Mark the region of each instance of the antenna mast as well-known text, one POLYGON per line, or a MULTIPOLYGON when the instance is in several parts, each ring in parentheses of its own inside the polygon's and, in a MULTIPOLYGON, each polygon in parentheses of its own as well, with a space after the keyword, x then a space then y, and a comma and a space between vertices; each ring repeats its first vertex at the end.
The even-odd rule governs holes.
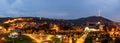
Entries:
POLYGON ((97 16, 101 16, 101 12, 100 9, 99 9, 96 15, 97 16))
POLYGON ((101 16, 101 12, 99 8, 98 15, 99 16, 101 16))

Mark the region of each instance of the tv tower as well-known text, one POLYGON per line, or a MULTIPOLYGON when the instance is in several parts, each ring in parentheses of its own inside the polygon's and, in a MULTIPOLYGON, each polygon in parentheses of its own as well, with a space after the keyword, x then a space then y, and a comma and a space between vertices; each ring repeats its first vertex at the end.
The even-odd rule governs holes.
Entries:
POLYGON ((98 19, 98 20, 97 24, 101 24, 101 20, 102 21, 99 17, 101 16, 101 12, 99 8, 97 15, 98 19))
POLYGON ((101 16, 101 12, 99 8, 98 15, 99 16, 101 16))
POLYGON ((102 16, 101 15, 101 10, 99 9, 96 15, 98 17, 102 16))

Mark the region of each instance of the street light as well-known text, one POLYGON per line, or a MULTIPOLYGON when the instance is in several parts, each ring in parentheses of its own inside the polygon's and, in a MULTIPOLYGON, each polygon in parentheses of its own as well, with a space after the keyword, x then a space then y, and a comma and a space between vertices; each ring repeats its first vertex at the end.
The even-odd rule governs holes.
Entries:
POLYGON ((2 29, 1 25, 0 27, 0 31, 2 29))
MULTIPOLYGON (((2 30, 2 26, 0 26, 0 31, 2 30)), ((1 32, 0 33, 1 35, 1 32)))
POLYGON ((63 36, 59 35, 58 34, 57 38, 61 38, 63 36))

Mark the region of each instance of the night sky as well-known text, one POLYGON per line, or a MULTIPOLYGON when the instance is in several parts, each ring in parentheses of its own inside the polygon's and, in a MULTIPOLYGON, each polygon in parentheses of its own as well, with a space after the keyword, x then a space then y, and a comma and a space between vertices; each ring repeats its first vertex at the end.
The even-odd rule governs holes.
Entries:
POLYGON ((111 20, 115 21, 120 22, 120 0, 0 0, 0 17, 20 17, 25 16, 40 17, 52 18, 67 19, 75 19, 83 17, 94 16, 96 16, 98 13, 100 9, 101 15, 102 16, 111 20))

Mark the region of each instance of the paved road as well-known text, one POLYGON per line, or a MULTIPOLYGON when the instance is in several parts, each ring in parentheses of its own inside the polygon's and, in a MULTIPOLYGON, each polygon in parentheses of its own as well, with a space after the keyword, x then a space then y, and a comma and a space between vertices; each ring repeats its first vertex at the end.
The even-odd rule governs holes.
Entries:
POLYGON ((89 32, 84 32, 84 33, 79 39, 78 38, 76 43, 84 43, 85 39, 86 39, 89 32))
MULTIPOLYGON (((39 35, 31 34, 23 34, 27 36, 29 36, 32 40, 33 38, 33 41, 37 43, 41 43, 43 41, 37 36, 39 35)), ((79 39, 78 38, 76 43, 84 43, 85 40, 88 34, 89 33, 84 33, 79 39)), ((72 39, 70 37, 69 39, 69 43, 72 43, 72 39)), ((51 37, 50 35, 48 39, 51 37)))
POLYGON ((51 37, 53 37, 53 35, 49 35, 43 36, 35 34, 23 34, 27 36, 28 36, 32 39, 33 39, 34 42, 38 43, 42 43, 43 41, 52 40, 51 37))
MULTIPOLYGON (((35 41, 33 42, 40 43, 44 40, 39 38, 40 36, 41 35, 31 34, 23 34, 27 36, 28 36, 32 39, 35 41)), ((89 32, 84 32, 84 34, 79 38, 78 38, 76 43, 84 43, 85 39, 86 39, 89 32)), ((45 39, 50 40, 52 40, 49 38, 53 36, 50 35, 46 35, 49 37, 45 39)), ((72 43, 72 38, 69 38, 69 43, 72 43)))
POLYGON ((27 36, 29 36, 32 40, 33 38, 33 41, 37 43, 41 43, 41 40, 39 38, 38 39, 36 35, 30 34, 23 34, 27 36))

